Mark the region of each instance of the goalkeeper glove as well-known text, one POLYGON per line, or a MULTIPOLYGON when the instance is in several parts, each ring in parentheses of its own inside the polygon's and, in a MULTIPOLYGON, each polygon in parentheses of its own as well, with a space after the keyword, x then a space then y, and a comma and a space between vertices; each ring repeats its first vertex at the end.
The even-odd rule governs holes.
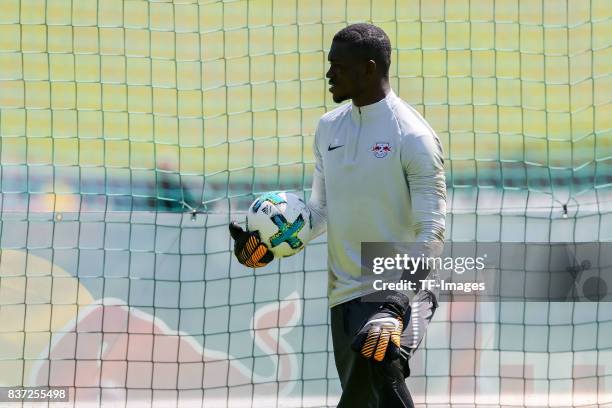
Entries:
POLYGON ((232 221, 229 225, 229 230, 230 234, 235 241, 234 246, 234 254, 240 263, 248 267, 254 268, 263 267, 273 260, 274 256, 272 252, 268 249, 266 245, 262 243, 257 231, 252 232, 243 230, 239 225, 232 221))
POLYGON ((372 359, 377 362, 382 362, 385 358, 388 360, 394 360, 400 357, 400 337, 410 318, 411 307, 409 298, 405 295, 401 293, 396 292, 387 296, 384 303, 380 307, 367 321, 354 338, 351 346, 353 350, 367 359, 372 359))

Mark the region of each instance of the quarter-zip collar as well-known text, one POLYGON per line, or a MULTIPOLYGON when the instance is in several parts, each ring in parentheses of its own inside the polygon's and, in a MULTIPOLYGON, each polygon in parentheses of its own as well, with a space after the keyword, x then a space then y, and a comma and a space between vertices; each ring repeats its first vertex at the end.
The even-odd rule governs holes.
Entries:
POLYGON ((363 123, 367 121, 377 117, 382 111, 389 110, 390 106, 392 102, 396 97, 395 93, 391 89, 386 96, 379 101, 372 104, 367 105, 359 107, 353 104, 351 108, 351 116, 352 120, 356 123, 363 123))

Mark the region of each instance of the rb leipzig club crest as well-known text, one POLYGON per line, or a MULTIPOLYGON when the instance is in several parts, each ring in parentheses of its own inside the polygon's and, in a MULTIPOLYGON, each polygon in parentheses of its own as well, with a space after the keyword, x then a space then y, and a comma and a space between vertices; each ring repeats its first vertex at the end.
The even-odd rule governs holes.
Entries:
POLYGON ((389 143, 385 142, 377 142, 371 149, 371 150, 374 154, 375 157, 380 158, 387 156, 387 154, 391 152, 391 147, 389 143))

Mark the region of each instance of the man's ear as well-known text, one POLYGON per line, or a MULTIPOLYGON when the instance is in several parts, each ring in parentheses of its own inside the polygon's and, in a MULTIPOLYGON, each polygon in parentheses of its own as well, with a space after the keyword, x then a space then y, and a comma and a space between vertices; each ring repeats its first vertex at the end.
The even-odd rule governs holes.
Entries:
POLYGON ((366 75, 369 76, 375 76, 377 71, 377 65, 375 61, 373 60, 368 60, 366 63, 366 75))

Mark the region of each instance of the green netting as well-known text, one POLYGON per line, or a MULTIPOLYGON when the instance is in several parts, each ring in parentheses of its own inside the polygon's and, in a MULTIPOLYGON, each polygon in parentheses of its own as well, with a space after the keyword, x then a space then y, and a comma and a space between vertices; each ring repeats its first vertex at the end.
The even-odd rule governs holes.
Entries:
MULTIPOLYGON (((4 0, 0 2, 0 154, 1 167, 0 300, 0 385, 70 384, 74 398, 112 404, 154 402, 161 405, 234 406, 333 406, 340 392, 328 333, 325 237, 310 245, 303 253, 252 273, 232 260, 226 226, 230 218, 240 218, 255 194, 271 190, 294 190, 308 195, 313 167, 312 142, 318 117, 335 106, 325 88, 326 53, 334 33, 350 22, 372 21, 388 32, 393 46, 391 82, 395 92, 422 112, 444 143, 449 194, 448 239, 454 241, 610 241, 612 189, 612 6, 609 1, 407 0, 172 2, 97 0, 4 0)), ((417 403, 429 406, 584 406, 610 403, 612 317, 609 304, 499 304, 487 306, 443 305, 430 328, 426 344, 416 357, 409 385, 417 403)))

